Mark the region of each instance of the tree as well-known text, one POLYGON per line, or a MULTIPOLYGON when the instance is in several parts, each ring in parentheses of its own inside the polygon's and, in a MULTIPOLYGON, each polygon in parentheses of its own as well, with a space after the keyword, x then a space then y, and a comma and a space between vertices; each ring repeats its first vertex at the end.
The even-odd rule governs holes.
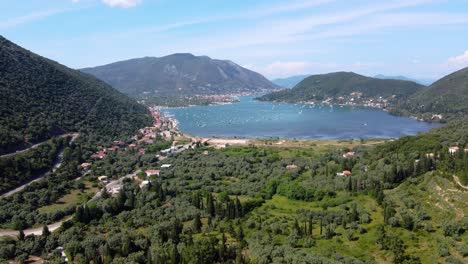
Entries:
POLYGON ((47 225, 44 225, 42 231, 42 235, 43 237, 47 237, 51 234, 50 233, 49 229, 47 225))
POLYGON ((21 230, 19 231, 18 240, 20 241, 24 241, 25 237, 25 234, 23 230, 21 230))
POLYGON ((207 212, 210 216, 214 217, 216 212, 215 211, 215 207, 213 197, 211 193, 209 193, 207 199, 207 212))
POLYGON ((202 224, 201 222, 200 215, 197 213, 194 218, 193 223, 193 230, 198 233, 199 232, 201 231, 202 224))

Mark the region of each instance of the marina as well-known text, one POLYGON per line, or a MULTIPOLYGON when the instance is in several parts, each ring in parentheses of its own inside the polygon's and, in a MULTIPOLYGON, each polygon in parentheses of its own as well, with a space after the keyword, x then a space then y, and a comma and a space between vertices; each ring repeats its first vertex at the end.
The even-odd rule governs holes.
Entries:
POLYGON ((251 96, 239 97, 239 103, 226 105, 200 106, 181 108, 165 108, 161 109, 165 116, 177 120, 178 129, 185 133, 203 137, 252 138, 316 139, 348 139, 371 138, 397 138, 402 136, 413 135, 430 129, 438 125, 417 121, 409 118, 394 116, 378 108, 355 106, 339 106, 315 104, 293 104, 255 101, 251 96))

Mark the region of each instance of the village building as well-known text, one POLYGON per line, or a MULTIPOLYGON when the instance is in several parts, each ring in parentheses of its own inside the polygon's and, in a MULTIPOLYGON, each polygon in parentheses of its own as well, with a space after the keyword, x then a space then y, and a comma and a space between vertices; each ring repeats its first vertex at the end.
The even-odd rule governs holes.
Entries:
POLYGON ((340 172, 335 175, 337 176, 348 176, 352 174, 351 171, 347 170, 342 171, 344 172, 340 172))
POLYGON ((169 164, 165 164, 161 165, 161 168, 169 168, 173 165, 169 164))
POLYGON ((454 154, 459 151, 459 147, 458 146, 454 146, 449 148, 449 152, 450 154, 454 154))
POLYGON ((83 163, 80 165, 81 169, 88 170, 91 166, 93 164, 89 163, 85 162, 86 163, 83 163))
POLYGON ((140 188, 144 188, 144 187, 149 185, 150 183, 150 181, 148 180, 146 180, 142 182, 139 186, 140 188))
POLYGON ((145 172, 148 178, 149 177, 155 175, 159 176, 160 172, 160 170, 146 170, 145 172))
POLYGON ((294 164, 289 164, 291 165, 287 165, 286 168, 287 169, 297 169, 298 167, 298 166, 294 164))
POLYGON ((351 157, 355 155, 355 152, 348 152, 343 154, 343 158, 347 158, 351 157))
POLYGON ((107 151, 117 151, 119 148, 119 146, 115 146, 107 148, 107 151))
POLYGON ((100 176, 99 175, 98 180, 104 183, 108 183, 109 181, 109 180, 108 176, 100 176))
POLYGON ((91 155, 91 158, 96 159, 102 159, 106 157, 108 155, 103 151, 99 151, 96 153, 91 155))

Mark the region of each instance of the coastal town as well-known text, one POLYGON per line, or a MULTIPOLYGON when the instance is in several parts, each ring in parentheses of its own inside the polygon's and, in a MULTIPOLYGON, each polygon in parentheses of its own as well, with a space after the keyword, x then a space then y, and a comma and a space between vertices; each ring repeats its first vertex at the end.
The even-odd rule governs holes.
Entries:
MULTIPOLYGON (((177 120, 166 116, 162 113, 160 107, 153 106, 148 108, 151 114, 153 123, 152 126, 142 128, 133 136, 126 140, 115 140, 112 145, 107 147, 99 146, 96 152, 91 155, 89 160, 81 164, 80 168, 84 176, 93 174, 92 167, 94 162, 103 159, 112 154, 121 154, 131 151, 138 155, 146 155, 148 147, 157 142, 170 142, 170 147, 161 150, 153 156, 158 160, 162 161, 168 156, 172 154, 179 153, 185 150, 195 148, 200 145, 202 139, 186 135, 177 130, 177 120)), ((101 196, 103 189, 112 195, 117 195, 120 191, 122 187, 124 179, 131 179, 138 182, 142 188, 150 183, 149 177, 154 176, 159 176, 160 171, 171 167, 171 164, 163 164, 158 168, 151 168, 143 171, 143 174, 139 170, 118 179, 113 179, 105 175, 94 175, 104 187, 95 195, 93 199, 101 196), (143 180, 138 175, 144 175, 146 176, 143 180)))
POLYGON ((361 106, 377 108, 385 110, 390 106, 395 99, 397 95, 393 95, 389 98, 383 98, 382 96, 376 97, 365 97, 362 92, 351 92, 349 95, 336 97, 329 97, 324 100, 319 101, 315 100, 304 101, 301 103, 310 104, 336 105, 345 106, 361 106))

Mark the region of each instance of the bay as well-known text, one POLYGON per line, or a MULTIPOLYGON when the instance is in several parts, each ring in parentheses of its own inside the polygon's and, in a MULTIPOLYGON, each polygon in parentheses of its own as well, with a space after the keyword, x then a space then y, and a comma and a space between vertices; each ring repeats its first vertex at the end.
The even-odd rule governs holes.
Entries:
POLYGON ((163 110, 164 114, 174 116, 179 122, 179 129, 186 133, 202 137, 257 138, 315 139, 348 139, 371 138, 397 138, 428 130, 438 125, 418 121, 410 118, 393 116, 380 109, 366 107, 346 106, 328 106, 301 104, 294 104, 256 101, 252 96, 239 97, 240 102, 235 104, 204 106, 196 106, 180 108, 168 108, 163 110))

